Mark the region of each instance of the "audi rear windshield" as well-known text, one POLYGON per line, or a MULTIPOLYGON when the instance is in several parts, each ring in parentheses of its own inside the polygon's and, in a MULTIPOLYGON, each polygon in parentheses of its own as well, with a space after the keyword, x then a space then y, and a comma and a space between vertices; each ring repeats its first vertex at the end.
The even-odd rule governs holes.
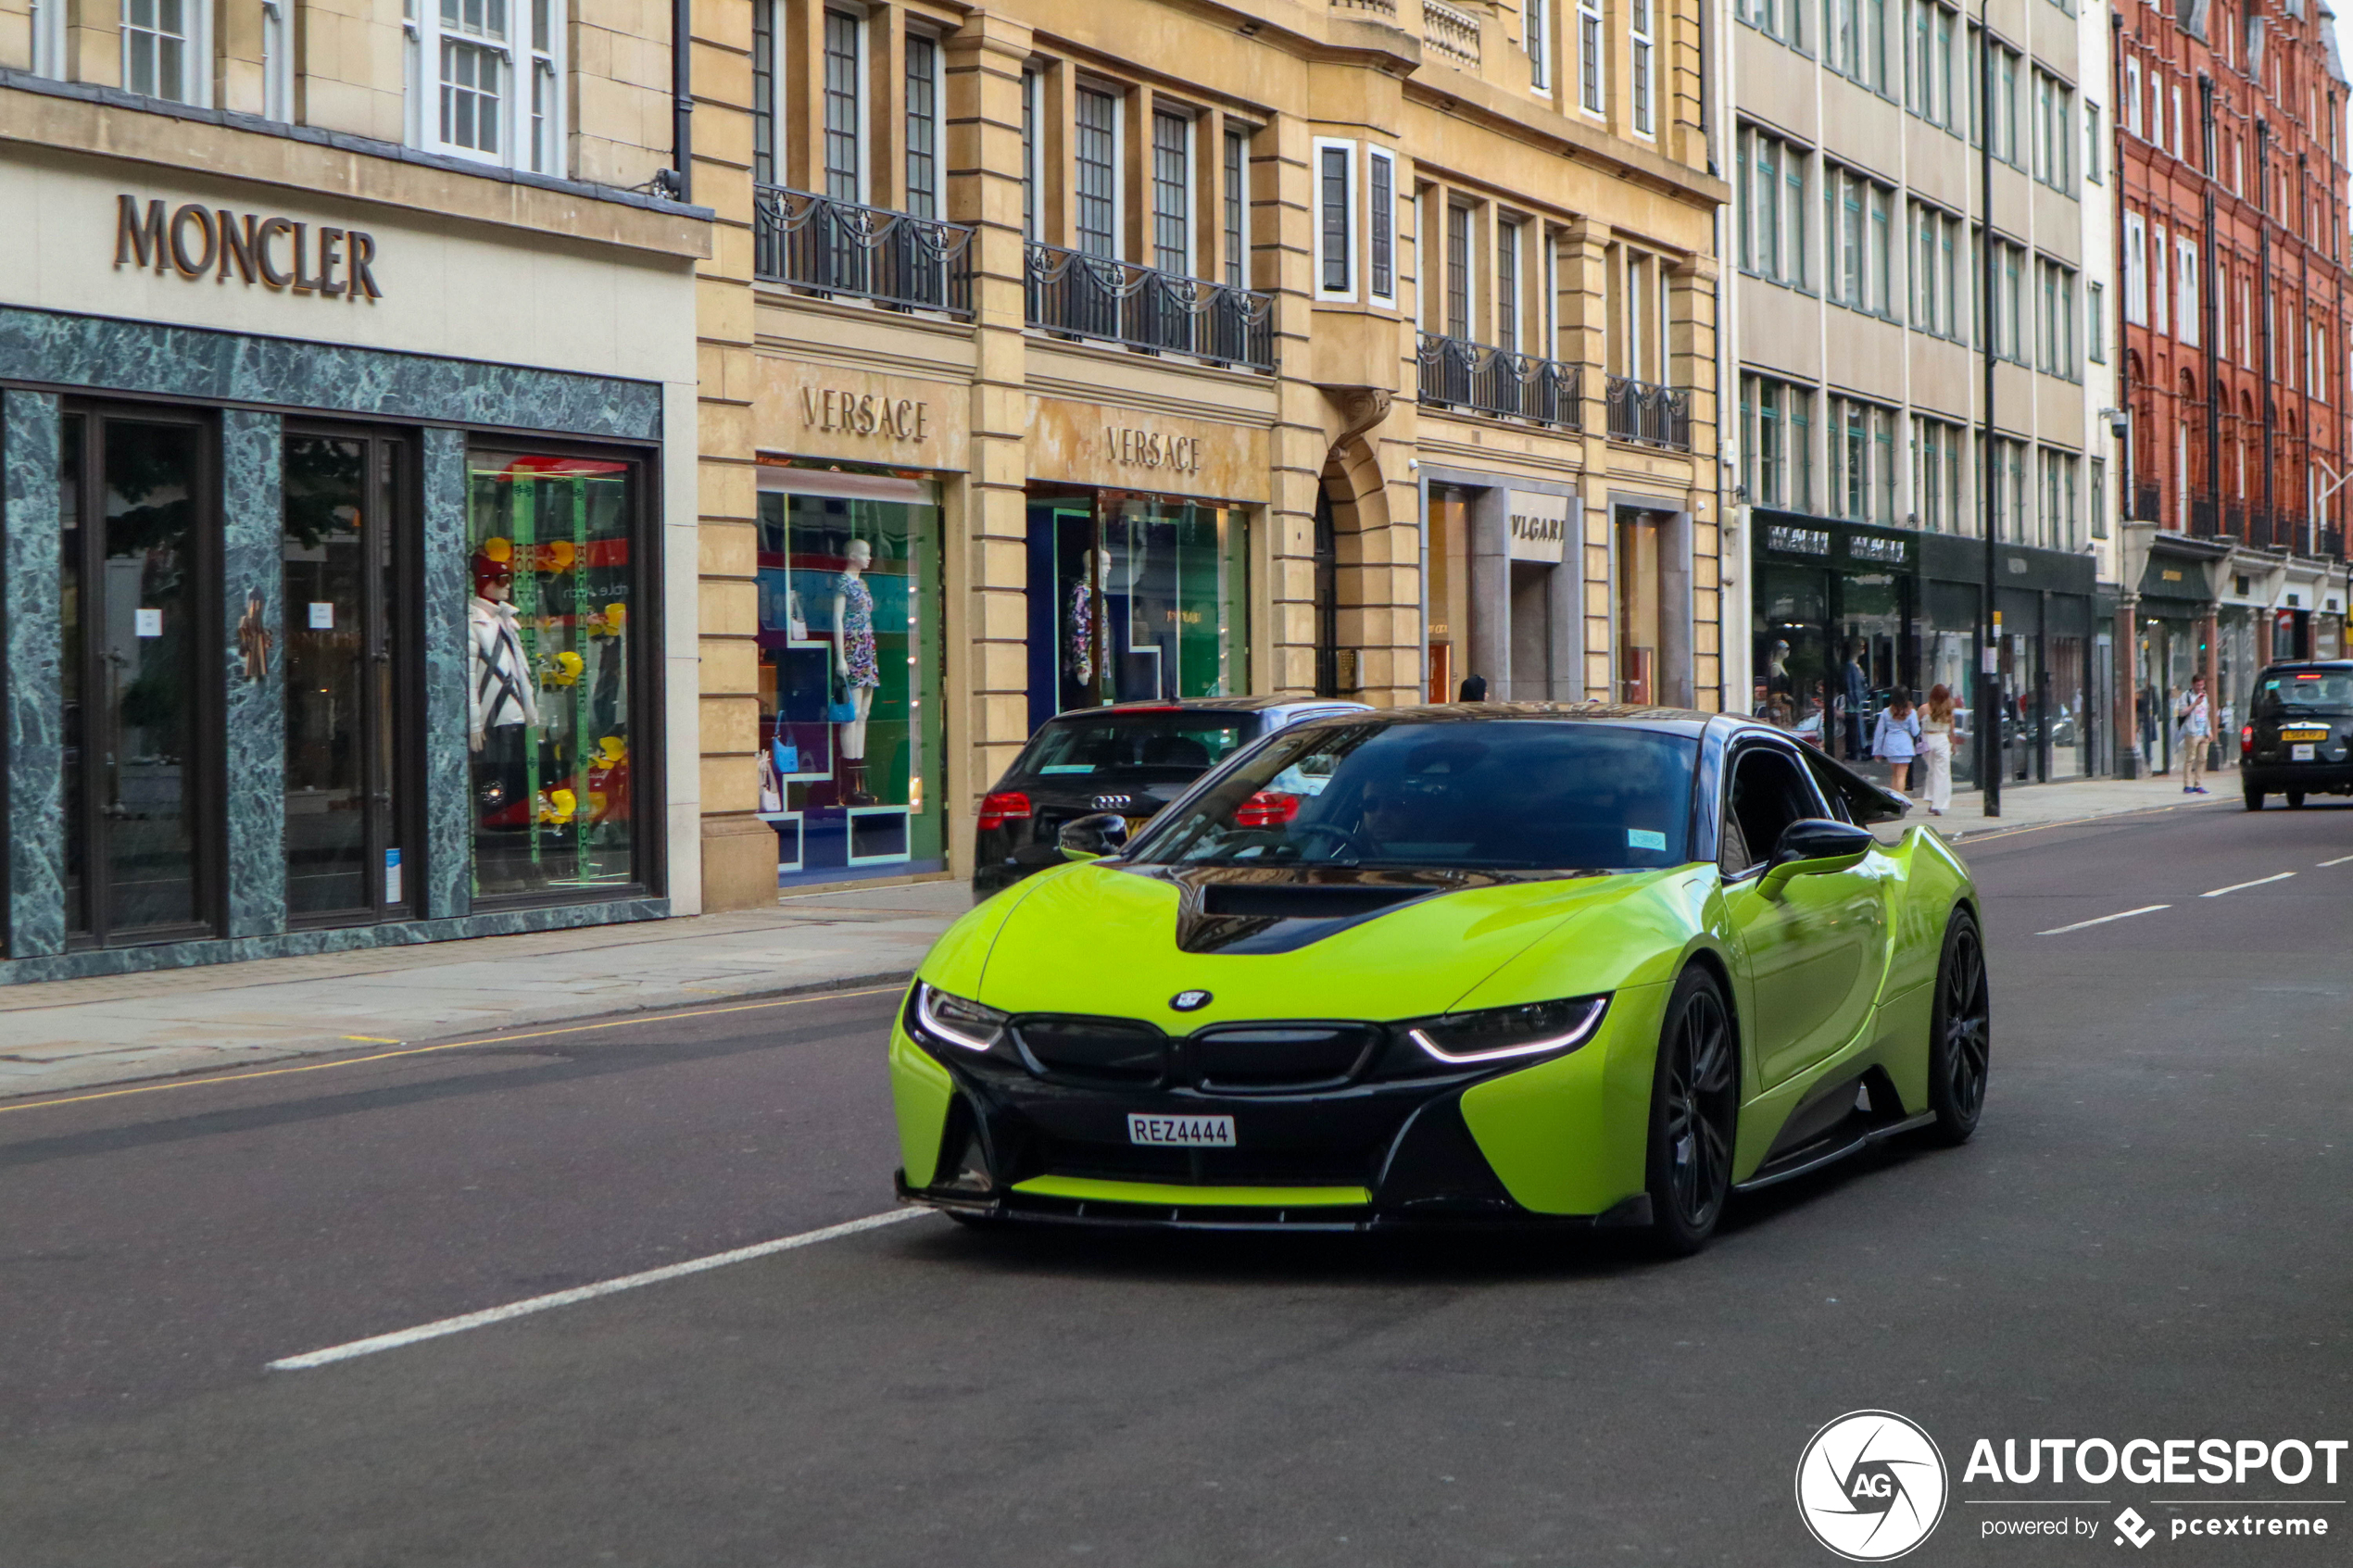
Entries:
POLYGON ((1127 857, 1132 863, 1420 868, 1533 872, 1640 871, 1676 866, 1686 860, 1697 738, 1582 721, 1374 721, 1305 725, 1277 736, 1181 809, 1169 811, 1127 857))
POLYGON ((2278 670, 2266 672, 2259 680, 2254 704, 2254 716, 2261 719, 2307 715, 2353 715, 2353 671, 2338 670, 2316 671, 2278 670))
POLYGON ((1049 786, 1060 780, 1076 785, 1114 780, 1138 783, 1181 783, 1196 778, 1255 736, 1255 716, 1171 709, 1115 711, 1076 717, 1066 715, 1049 723, 1036 735, 1013 771, 1049 786))

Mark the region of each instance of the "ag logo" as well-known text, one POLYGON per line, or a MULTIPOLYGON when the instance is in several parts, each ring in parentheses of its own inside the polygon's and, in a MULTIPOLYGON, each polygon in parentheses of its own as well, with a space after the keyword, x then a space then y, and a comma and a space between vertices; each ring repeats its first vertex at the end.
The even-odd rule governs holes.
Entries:
POLYGON ((1176 994, 1171 999, 1169 1004, 1173 1010, 1182 1012, 1195 1011, 1208 1005, 1214 998, 1212 993, 1205 990, 1189 989, 1176 994))
POLYGON ((1947 1474, 1939 1450, 1924 1430, 1902 1416, 1878 1410, 1844 1414, 1819 1430, 1806 1447, 1796 1474, 1796 1496, 1802 1517, 1813 1536, 1834 1554, 1853 1562, 1878 1562, 1901 1557, 1927 1538, 1939 1522, 1947 1501, 1947 1474))

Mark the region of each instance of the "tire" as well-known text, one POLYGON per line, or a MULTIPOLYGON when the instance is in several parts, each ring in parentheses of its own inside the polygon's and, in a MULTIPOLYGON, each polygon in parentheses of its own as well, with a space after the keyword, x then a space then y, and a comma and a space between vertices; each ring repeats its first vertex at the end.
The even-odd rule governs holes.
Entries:
POLYGON ((2301 809, 2305 804, 2305 791, 2292 789, 2284 792, 2284 797, 2290 809, 2301 809))
POLYGON ((1936 1118, 1931 1135, 1936 1141, 1951 1147, 1965 1143, 1978 1129, 1990 1066, 1990 993, 1978 923, 1967 909, 1957 909, 1948 923, 1934 992, 1928 1055, 1930 1107, 1936 1118))
POLYGON ((2252 787, 2243 786, 2243 797, 2246 809, 2249 811, 2259 811, 2263 809, 2266 798, 2265 792, 2252 787))
POLYGON ((1740 1088, 1737 1044, 1730 1011, 1718 983, 1703 969, 1686 970, 1667 1004, 1655 1071, 1646 1164, 1646 1186, 1653 1212, 1652 1245, 1663 1256, 1685 1257, 1703 1248, 1718 1224, 1730 1189, 1740 1088))

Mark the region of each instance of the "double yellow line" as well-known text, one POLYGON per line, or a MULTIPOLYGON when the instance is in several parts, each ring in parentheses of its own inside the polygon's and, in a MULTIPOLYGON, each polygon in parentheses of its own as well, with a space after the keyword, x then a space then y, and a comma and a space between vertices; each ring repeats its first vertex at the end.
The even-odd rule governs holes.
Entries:
POLYGON ((178 1089, 187 1089, 286 1075, 311 1073, 477 1046, 493 1046, 581 1033, 869 997, 898 994, 903 987, 894 985, 849 991, 821 992, 765 1001, 678 1012, 649 1012, 593 1023, 454 1041, 307 1064, 215 1076, 196 1076, 65 1098, 0 1105, 0 1114, 178 1089))

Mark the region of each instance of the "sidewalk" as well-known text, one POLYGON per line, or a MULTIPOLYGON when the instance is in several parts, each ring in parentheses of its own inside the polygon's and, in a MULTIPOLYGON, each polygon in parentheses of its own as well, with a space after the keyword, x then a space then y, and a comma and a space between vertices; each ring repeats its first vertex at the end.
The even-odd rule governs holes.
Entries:
POLYGON ((955 880, 786 898, 774 909, 0 987, 0 1098, 240 1066, 371 1043, 454 1038, 536 1022, 703 1003, 800 989, 896 983, 911 973, 933 940, 972 902, 969 884, 955 880))
MULTIPOLYGON (((911 972, 931 943, 971 902, 967 883, 951 881, 784 898, 774 909, 0 988, 0 1099, 245 1065, 365 1045, 459 1038, 522 1025, 815 988, 895 984, 911 972)), ((1891 839, 1919 822, 1957 842, 2022 828, 2154 809, 2240 809, 2234 773, 2216 774, 2207 797, 2183 797, 2173 778, 2077 781, 2006 789, 2000 820, 1985 820, 1978 794, 1957 795, 1946 816, 1930 819, 1923 805, 1881 831, 1891 839)))
POLYGON ((2157 809, 2216 808, 2226 804, 2233 809, 2243 809, 2237 776, 2232 768, 2210 771, 2206 777, 2208 796, 2183 795, 2178 776, 2169 775, 2126 781, 2108 778, 2070 780, 2038 784, 2007 784, 2001 794, 2001 817, 1990 820, 1983 815, 1982 791, 1956 792, 1944 816, 1930 817, 1924 800, 1915 794, 1912 812, 1892 826, 1897 833, 1915 824, 1926 824, 1949 841, 1957 843, 1999 832, 2157 809))

